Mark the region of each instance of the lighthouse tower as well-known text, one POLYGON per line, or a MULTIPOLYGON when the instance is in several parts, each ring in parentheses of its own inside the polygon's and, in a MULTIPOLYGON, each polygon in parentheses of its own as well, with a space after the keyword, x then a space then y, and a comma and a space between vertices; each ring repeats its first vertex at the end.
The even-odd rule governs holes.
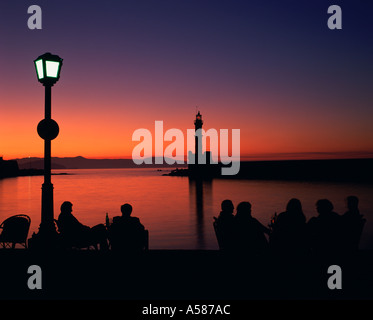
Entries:
POLYGON ((195 128, 195 164, 198 165, 199 163, 199 155, 202 155, 202 130, 197 131, 199 130, 197 129, 202 129, 203 122, 202 120, 202 116, 200 113, 200 111, 197 112, 196 118, 194 122, 195 128))
POLYGON ((193 152, 189 150, 189 159, 192 159, 195 161, 188 164, 188 176, 193 179, 212 179, 212 178, 220 175, 220 167, 218 163, 213 163, 212 160, 211 151, 206 151, 202 153, 203 148, 202 143, 202 129, 203 124, 202 117, 199 110, 194 121, 195 129, 195 148, 194 159, 193 158, 193 152))

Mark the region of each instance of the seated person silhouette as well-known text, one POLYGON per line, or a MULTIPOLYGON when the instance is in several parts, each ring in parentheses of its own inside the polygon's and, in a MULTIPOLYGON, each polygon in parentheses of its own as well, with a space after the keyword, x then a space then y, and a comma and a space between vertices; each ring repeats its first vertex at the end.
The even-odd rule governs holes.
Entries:
POLYGON ((264 234, 266 233, 269 234, 270 230, 264 226, 256 219, 252 217, 251 206, 250 202, 241 202, 237 207, 237 212, 235 216, 237 243, 237 250, 243 251, 252 254, 259 254, 265 252, 268 248, 268 242, 264 234))
POLYGON ((214 223, 216 231, 220 249, 227 251, 231 251, 235 249, 237 240, 236 237, 235 222, 235 218, 233 214, 234 206, 231 200, 224 200, 221 204, 221 211, 217 219, 214 217, 215 221, 214 223))
POLYGON ((359 202, 358 197, 354 196, 349 196, 346 198, 346 202, 348 210, 342 217, 343 227, 343 232, 345 243, 345 249, 349 251, 357 251, 359 244, 362 231, 366 221, 360 213, 358 206, 359 202))
POLYGON ((127 203, 121 206, 121 210, 122 216, 118 216, 113 218, 113 222, 109 229, 109 237, 111 245, 111 249, 115 251, 130 251, 134 252, 143 250, 147 244, 144 242, 148 240, 145 237, 145 230, 144 226, 140 222, 139 218, 131 216, 132 210, 132 206, 127 203))
POLYGON ((348 196, 346 199, 347 207, 348 211, 342 217, 350 222, 354 223, 355 221, 360 222, 362 219, 363 221, 363 215, 361 215, 358 207, 359 201, 358 197, 354 196, 348 196))
POLYGON ((321 253, 326 253, 330 254, 335 253, 340 253, 342 246, 342 217, 333 211, 334 208, 332 203, 326 199, 321 199, 316 202, 316 208, 319 215, 310 219, 307 225, 310 238, 310 242, 311 248, 314 252, 321 253))
POLYGON ((100 250, 108 250, 107 235, 106 227, 102 224, 97 225, 91 228, 80 223, 72 213, 72 203, 66 200, 61 206, 61 212, 59 216, 57 221, 58 229, 67 245, 71 246, 84 247, 94 245, 96 249, 99 242, 100 246, 100 250))
POLYGON ((285 254, 297 254, 306 253, 308 248, 308 242, 306 232, 306 218, 303 212, 300 200, 293 198, 287 203, 286 209, 287 210, 279 214, 273 226, 273 229, 270 238, 270 246, 275 252, 285 254))

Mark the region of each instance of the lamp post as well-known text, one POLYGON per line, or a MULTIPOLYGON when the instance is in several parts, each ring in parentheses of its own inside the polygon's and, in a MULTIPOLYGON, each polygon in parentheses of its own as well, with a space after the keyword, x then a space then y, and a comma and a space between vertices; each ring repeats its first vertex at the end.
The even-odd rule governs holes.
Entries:
POLYGON ((63 59, 56 55, 52 55, 51 53, 45 53, 34 60, 38 80, 45 88, 45 118, 38 123, 37 130, 38 134, 44 141, 44 182, 42 186, 42 198, 41 221, 39 229, 39 234, 45 245, 56 235, 56 230, 54 222, 53 188, 51 181, 51 141, 57 137, 59 132, 59 127, 56 121, 51 118, 51 88, 59 79, 63 59))

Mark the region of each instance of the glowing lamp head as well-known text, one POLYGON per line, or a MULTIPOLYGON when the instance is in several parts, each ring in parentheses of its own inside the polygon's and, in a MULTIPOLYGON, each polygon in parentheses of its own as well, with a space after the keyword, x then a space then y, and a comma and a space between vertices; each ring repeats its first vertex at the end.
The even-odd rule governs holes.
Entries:
POLYGON ((36 70, 38 81, 44 85, 48 85, 52 86, 58 81, 60 77, 60 73, 63 59, 56 55, 52 55, 51 53, 45 53, 37 58, 34 62, 36 70))

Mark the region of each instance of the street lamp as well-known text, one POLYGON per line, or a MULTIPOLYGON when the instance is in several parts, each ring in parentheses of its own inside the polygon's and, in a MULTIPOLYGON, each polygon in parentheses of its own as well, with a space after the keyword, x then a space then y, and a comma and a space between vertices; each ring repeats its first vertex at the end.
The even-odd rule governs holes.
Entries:
POLYGON ((54 222, 53 188, 51 181, 51 141, 57 137, 59 132, 58 123, 51 118, 51 88, 59 79, 63 59, 56 55, 52 55, 51 53, 45 53, 34 60, 38 80, 45 88, 45 118, 39 122, 37 129, 38 134, 44 141, 44 182, 42 186, 42 199, 41 222, 39 229, 39 233, 44 245, 51 244, 49 241, 53 241, 56 234, 56 230, 54 222))
POLYGON ((52 86, 59 80, 62 63, 63 59, 56 55, 52 55, 51 53, 45 53, 37 58, 34 62, 37 74, 38 80, 40 82, 45 86, 52 86))

